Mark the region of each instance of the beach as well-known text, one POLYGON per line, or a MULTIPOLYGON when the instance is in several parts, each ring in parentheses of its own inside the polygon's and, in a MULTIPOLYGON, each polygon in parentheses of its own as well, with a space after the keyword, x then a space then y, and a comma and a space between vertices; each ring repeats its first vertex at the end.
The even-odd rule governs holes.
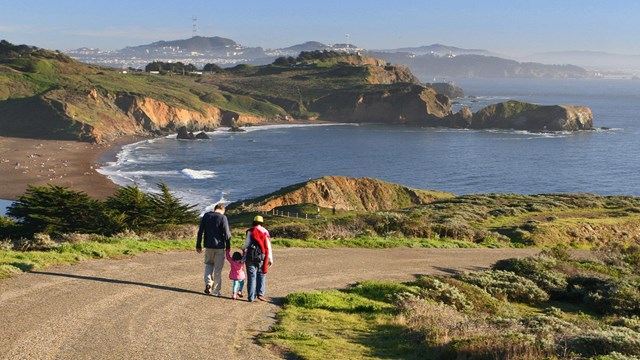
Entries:
POLYGON ((0 192, 0 199, 15 200, 25 192, 28 185, 42 185, 51 184, 69 187, 74 190, 82 191, 95 198, 102 199, 112 195, 119 187, 105 176, 100 174, 95 170, 101 166, 100 162, 105 156, 114 158, 120 146, 142 140, 142 137, 123 137, 113 142, 102 144, 97 144, 75 141, 50 140, 19 138, 0 136, 0 192))

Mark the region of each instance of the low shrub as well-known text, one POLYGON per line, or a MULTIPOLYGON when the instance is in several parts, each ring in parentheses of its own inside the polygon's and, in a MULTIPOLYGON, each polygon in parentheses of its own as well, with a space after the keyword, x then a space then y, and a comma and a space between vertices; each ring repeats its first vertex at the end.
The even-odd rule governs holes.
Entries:
POLYGON ((7 251, 12 250, 14 245, 13 243, 14 242, 9 239, 3 239, 5 240, 0 240, 0 251, 7 251))
POLYGON ((596 290, 587 292, 584 298, 584 302, 602 313, 609 314, 632 315, 640 316, 640 280, 619 280, 607 282, 596 290))
POLYGON ((640 317, 636 316, 631 316, 633 317, 621 317, 612 321, 611 325, 615 326, 619 326, 628 328, 637 332, 638 332, 640 336, 640 317))
POLYGON ((14 241, 14 248, 21 251, 44 251, 51 250, 56 248, 60 245, 52 240, 48 234, 40 233, 36 233, 29 239, 22 238, 14 241))
POLYGON ((92 241, 94 236, 91 234, 69 233, 64 233, 66 234, 61 234, 58 239, 58 240, 62 242, 75 243, 80 243, 90 241, 92 241))
POLYGON ((314 232, 307 226, 303 224, 288 224, 284 225, 278 225, 268 229, 272 237, 294 239, 307 240, 315 236, 314 232))
POLYGON ((523 258, 511 258, 497 261, 491 268, 497 270, 509 271, 515 274, 526 278, 532 281, 542 289, 553 297, 556 298, 564 296, 567 286, 567 280, 566 275, 560 272, 552 270, 557 264, 557 259, 542 255, 523 258))
POLYGON ((347 219, 340 219, 333 221, 327 222, 319 226, 316 231, 316 234, 319 239, 326 240, 335 240, 356 238, 364 234, 374 232, 365 223, 357 218, 349 218, 347 219))
POLYGON ((489 270, 487 271, 460 274, 456 276, 459 280, 478 286, 497 298, 511 301, 527 303, 539 303, 549 300, 549 295, 541 289, 532 281, 523 277, 510 272, 499 270, 489 270))
POLYGON ((469 316, 458 311, 454 308, 446 305, 433 303, 433 302, 413 296, 404 296, 398 303, 397 307, 400 313, 399 321, 407 326, 409 330, 413 331, 421 335, 423 339, 428 345, 435 346, 443 345, 449 343, 452 339, 471 335, 473 329, 477 328, 476 323, 473 322, 469 316))
POLYGON ((468 311, 473 309, 473 305, 466 297, 464 293, 463 293, 455 287, 441 281, 433 277, 421 277, 415 282, 420 288, 419 296, 423 298, 432 300, 439 303, 451 306, 460 311, 468 311))
POLYGON ((613 327, 604 330, 598 329, 589 330, 571 337, 567 341, 568 348, 571 352, 585 356, 607 355, 614 352, 626 355, 636 355, 640 354, 640 337, 638 333, 630 329, 613 327))
POLYGON ((194 239, 196 238, 198 230, 198 226, 190 224, 164 224, 156 226, 153 230, 153 237, 157 239, 164 240, 194 239))

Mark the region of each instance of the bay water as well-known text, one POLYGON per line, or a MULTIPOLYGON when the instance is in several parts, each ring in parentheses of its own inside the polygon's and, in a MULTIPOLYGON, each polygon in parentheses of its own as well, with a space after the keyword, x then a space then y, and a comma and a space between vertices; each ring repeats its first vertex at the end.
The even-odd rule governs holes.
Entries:
POLYGON ((212 140, 192 141, 178 140, 173 136, 143 141, 123 147, 116 161, 106 163, 99 171, 121 185, 138 184, 144 191, 155 191, 157 182, 164 182, 187 203, 196 204, 202 209, 218 201, 234 201, 265 194, 289 185, 327 175, 340 175, 354 177, 371 177, 416 188, 448 191, 459 195, 477 193, 580 193, 640 195, 640 81, 626 80, 560 80, 526 79, 500 80, 466 79, 455 82, 465 90, 466 97, 454 100, 456 110, 463 106, 470 106, 474 112, 487 105, 512 99, 540 104, 571 104, 588 106, 593 110, 596 127, 609 129, 568 133, 549 133, 541 134, 504 130, 460 130, 362 124, 323 124, 250 127, 247 132, 233 132, 223 129, 210 133, 212 140))

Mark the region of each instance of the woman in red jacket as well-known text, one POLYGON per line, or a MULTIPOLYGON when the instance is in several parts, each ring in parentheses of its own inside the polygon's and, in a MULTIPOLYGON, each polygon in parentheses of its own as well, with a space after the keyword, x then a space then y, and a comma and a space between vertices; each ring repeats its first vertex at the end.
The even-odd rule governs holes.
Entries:
POLYGON ((264 295, 266 291, 266 276, 269 267, 273 264, 273 260, 270 237, 268 230, 264 226, 264 220, 262 216, 258 215, 253 219, 253 226, 247 230, 247 234, 245 243, 241 248, 247 251, 245 255, 247 274, 247 289, 248 301, 253 302, 256 298, 261 301, 267 301, 264 295))

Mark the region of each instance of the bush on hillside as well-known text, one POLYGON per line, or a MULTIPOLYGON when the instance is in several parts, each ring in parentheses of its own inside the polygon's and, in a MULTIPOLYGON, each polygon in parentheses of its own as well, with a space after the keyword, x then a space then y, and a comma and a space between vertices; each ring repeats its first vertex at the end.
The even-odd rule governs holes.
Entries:
POLYGON ((468 311, 473 309, 473 303, 466 299, 465 294, 455 287, 439 280, 433 277, 421 277, 415 282, 421 289, 419 296, 423 298, 432 300, 439 303, 451 306, 460 311, 468 311))
POLYGON ((497 298, 511 301, 527 303, 539 303, 549 300, 549 295, 541 289, 532 281, 523 277, 510 272, 499 270, 489 270, 487 271, 460 274, 455 277, 460 280, 478 286, 497 298))
POLYGON ((528 279, 532 281, 542 289, 553 297, 558 297, 563 296, 566 291, 567 285, 566 275, 560 272, 553 270, 557 264, 556 259, 546 256, 535 256, 533 257, 504 259, 496 262, 492 267, 493 270, 497 270, 508 271, 528 279))
POLYGON ((583 298, 584 302, 600 312, 607 314, 633 315, 640 316, 640 279, 629 279, 625 280, 616 280, 608 281, 593 291, 588 291, 583 298))
POLYGON ((630 329, 613 327, 605 329, 595 329, 581 333, 572 337, 567 340, 568 350, 574 353, 589 357, 599 355, 606 355, 614 352, 626 355, 636 355, 640 354, 640 334, 630 329))
POLYGON ((616 326, 625 327, 640 333, 640 317, 636 316, 631 316, 633 317, 621 317, 616 319, 611 322, 611 325, 616 326))
POLYGON ((314 231, 306 225, 302 224, 286 224, 284 225, 277 225, 270 228, 269 231, 272 237, 294 239, 298 239, 305 240, 313 238, 315 235, 314 231))

